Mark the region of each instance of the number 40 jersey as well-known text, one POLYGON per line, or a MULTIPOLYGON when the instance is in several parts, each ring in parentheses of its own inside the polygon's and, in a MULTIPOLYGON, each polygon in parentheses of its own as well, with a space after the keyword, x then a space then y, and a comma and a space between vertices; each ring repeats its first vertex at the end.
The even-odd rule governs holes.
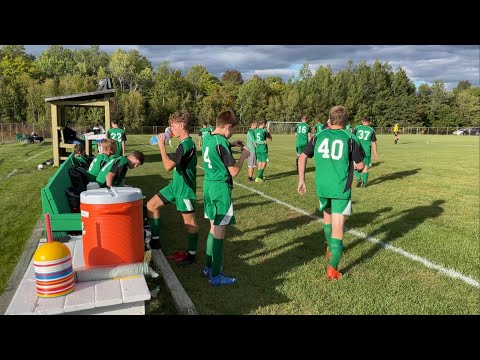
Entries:
POLYGON ((365 154, 356 136, 342 129, 327 129, 320 132, 317 136, 313 137, 303 150, 303 153, 310 158, 314 157, 316 167, 315 172, 315 179, 317 194, 318 197, 342 199, 349 199, 351 196, 351 187, 354 167, 353 162, 358 163, 363 161, 365 154))

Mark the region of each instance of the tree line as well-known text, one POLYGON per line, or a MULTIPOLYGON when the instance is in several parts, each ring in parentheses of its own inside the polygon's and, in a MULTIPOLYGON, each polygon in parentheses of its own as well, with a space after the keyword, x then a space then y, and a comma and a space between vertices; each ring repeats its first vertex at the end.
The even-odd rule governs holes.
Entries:
MULTIPOLYGON (((452 90, 446 90, 443 80, 436 80, 432 85, 422 84, 417 88, 401 67, 392 70, 391 64, 377 61, 371 66, 364 61, 358 64, 348 61, 344 70, 334 73, 329 65, 320 67, 313 73, 307 63, 286 81, 277 76, 260 77, 255 75, 245 82, 239 70, 227 69, 219 79, 200 64, 193 66, 183 75, 181 70, 173 68, 168 61, 161 62, 154 71, 150 61, 136 50, 118 49, 111 54, 101 51, 97 45, 77 50, 67 49, 60 45, 53 45, 36 57, 26 53, 24 45, 2 45, 0 49, 0 122, 25 122, 29 124, 50 125, 50 106, 44 101, 44 97, 50 97, 95 91, 99 80, 108 77, 114 79, 115 99, 112 108, 112 118, 121 121, 127 128, 136 129, 142 126, 167 125, 168 115, 177 110, 186 110, 193 114, 197 125, 206 122, 212 123, 218 112, 224 109, 232 109, 239 115, 242 125, 248 125, 249 121, 261 117, 271 121, 298 121, 302 115, 307 115, 311 123, 326 122, 329 109, 335 105, 342 104, 348 108, 353 123, 359 122, 362 117, 370 116, 378 127, 391 126, 396 120, 403 126, 427 126, 437 127, 478 125, 480 121, 480 89, 463 80, 452 90)), ((103 110, 94 108, 67 108, 67 119, 79 125, 90 126, 103 120, 103 110)))

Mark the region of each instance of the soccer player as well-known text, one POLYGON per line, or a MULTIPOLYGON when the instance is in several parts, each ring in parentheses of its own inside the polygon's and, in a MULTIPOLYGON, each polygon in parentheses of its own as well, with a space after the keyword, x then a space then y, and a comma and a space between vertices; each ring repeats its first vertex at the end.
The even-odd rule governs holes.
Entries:
MULTIPOLYGON (((323 130, 324 126, 324 124, 320 122, 320 119, 319 121, 315 126, 315 135, 318 135, 319 132, 323 130)), ((298 157, 297 159, 297 167, 298 165, 298 157)))
POLYGON ((238 140, 231 143, 227 140, 237 131, 239 122, 238 118, 230 109, 219 113, 216 118, 216 128, 211 134, 204 137, 202 148, 203 167, 205 172, 203 190, 205 215, 210 221, 210 231, 207 238, 206 249, 206 265, 202 272, 209 280, 209 284, 213 286, 235 284, 236 278, 226 276, 222 271, 223 251, 226 226, 236 223, 231 195, 233 188, 233 178, 239 174, 245 160, 250 154, 248 148, 243 148, 245 142, 238 140), (235 162, 231 150, 231 146, 240 146, 242 150, 239 160, 235 162))
POLYGON ((214 127, 210 126, 206 121, 205 123, 204 121, 202 129, 201 127, 198 134, 199 136, 199 141, 198 145, 200 149, 202 147, 202 143, 203 137, 207 135, 209 133, 214 130, 214 127))
POLYGON ((364 167, 361 174, 355 169, 355 176, 357 180, 357 187, 366 187, 367 185, 369 175, 368 170, 372 165, 371 156, 373 149, 373 157, 376 162, 378 158, 377 149, 377 140, 375 131, 371 126, 371 119, 368 117, 364 117, 362 120, 362 125, 356 126, 352 133, 355 134, 359 140, 362 147, 365 153, 364 163, 364 167))
POLYGON ((399 139, 399 129, 398 125, 399 123, 397 122, 396 121, 393 129, 394 135, 394 144, 398 144, 397 143, 399 139))
POLYGON ((320 211, 323 211, 324 221, 323 229, 327 243, 327 256, 329 263, 327 270, 327 278, 340 280, 341 274, 338 270, 338 265, 341 257, 343 246, 343 228, 346 216, 352 215, 351 200, 351 187, 353 176, 354 164, 359 171, 363 168, 364 152, 355 135, 343 129, 348 120, 348 112, 344 106, 335 106, 330 109, 331 128, 324 130, 312 139, 305 147, 299 158, 299 172, 298 193, 302 195, 306 194, 305 175, 306 159, 314 157, 315 165, 315 177, 316 191, 320 206, 320 211))
POLYGON ((253 177, 254 169, 256 166, 256 142, 255 138, 254 131, 257 127, 257 122, 256 120, 252 120, 250 124, 250 128, 247 132, 247 148, 249 149, 250 153, 247 162, 248 167, 247 171, 248 175, 248 181, 252 182, 254 181, 253 177))
POLYGON ((75 166, 83 167, 86 171, 89 167, 89 160, 90 160, 91 163, 91 159, 88 159, 87 159, 84 146, 81 144, 75 144, 73 148, 74 155, 72 159, 75 166))
POLYGON ((350 124, 347 124, 345 127, 346 130, 351 132, 351 134, 353 130, 352 129, 350 124))
POLYGON ((296 143, 296 156, 297 154, 296 162, 296 166, 298 172, 298 159, 303 150, 303 149, 307 143, 311 140, 311 131, 310 127, 307 123, 307 116, 303 115, 301 119, 301 122, 296 125, 295 133, 296 143))
POLYGON ((254 130, 254 134, 256 141, 257 145, 255 150, 256 156, 256 161, 258 165, 257 175, 254 182, 263 182, 264 178, 263 174, 268 160, 268 147, 267 143, 272 140, 272 136, 265 128, 266 123, 265 119, 259 119, 257 122, 258 127, 254 130))
POLYGON ((110 139, 104 139, 102 143, 102 153, 96 156, 90 164, 87 174, 87 180, 90 182, 95 182, 97 177, 104 165, 112 159, 114 159, 117 148, 117 141, 110 139))
POLYGON ((139 151, 134 151, 126 157, 122 156, 111 158, 101 169, 95 181, 102 187, 110 188, 112 186, 124 186, 124 179, 128 170, 129 169, 133 169, 143 164, 144 158, 144 154, 139 151))
POLYGON ((160 208, 173 202, 176 206, 177 211, 181 213, 187 234, 187 247, 188 251, 178 251, 168 257, 174 260, 180 265, 185 266, 191 265, 195 260, 196 251, 198 242, 198 228, 195 217, 196 203, 196 174, 197 158, 196 147, 194 142, 190 135, 190 131, 193 121, 192 116, 187 112, 175 112, 169 116, 169 123, 173 136, 179 138, 179 144, 172 159, 169 158, 165 148, 166 134, 158 134, 158 144, 163 164, 166 171, 173 171, 173 178, 171 182, 151 198, 147 203, 147 207, 151 232, 151 240, 146 246, 147 249, 158 249, 162 247, 159 239, 160 227, 160 208))
POLYGON ((119 127, 119 122, 115 120, 111 121, 112 126, 113 127, 109 129, 107 133, 107 138, 109 138, 116 141, 117 143, 115 157, 124 156, 125 156, 125 143, 127 139, 126 136, 125 131, 119 127))

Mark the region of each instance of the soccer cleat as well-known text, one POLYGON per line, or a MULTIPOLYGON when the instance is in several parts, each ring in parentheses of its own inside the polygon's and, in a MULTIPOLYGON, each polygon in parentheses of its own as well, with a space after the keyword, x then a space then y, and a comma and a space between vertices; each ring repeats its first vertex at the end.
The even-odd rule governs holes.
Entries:
POLYGON ((264 181, 264 180, 260 178, 256 178, 255 181, 255 182, 260 183, 264 181))
POLYGON ((210 278, 209 280, 209 284, 213 286, 230 285, 235 284, 237 281, 237 279, 228 277, 222 273, 218 275, 210 278))
POLYGON ((357 180, 356 188, 357 186, 357 188, 362 187, 363 183, 364 182, 360 179, 361 180, 357 180))
POLYGON ((192 265, 194 262, 195 264, 195 256, 196 255, 188 254, 187 255, 184 259, 180 260, 176 260, 176 261, 179 266, 186 267, 192 265))
POLYGON ((249 182, 253 182, 255 180, 251 177, 249 177, 248 180, 249 182))
POLYGON ((188 253, 189 252, 183 251, 177 251, 165 257, 168 259, 174 260, 178 262, 178 261, 182 261, 187 257, 188 253))
POLYGON ((331 256, 331 252, 329 251, 329 247, 327 246, 326 252, 327 260, 330 260, 331 256))
POLYGON ((148 238, 148 237, 144 239, 144 251, 152 250, 161 249, 161 244, 159 238, 148 238))
POLYGON ((328 266, 327 271, 327 278, 330 279, 340 280, 342 276, 342 275, 339 271, 335 270, 332 266, 328 266))
MULTIPOLYGON (((209 278, 211 277, 211 268, 207 266, 205 266, 202 271, 203 276, 209 278)), ((222 265, 220 274, 223 275, 224 275, 223 271, 223 267, 222 265)))

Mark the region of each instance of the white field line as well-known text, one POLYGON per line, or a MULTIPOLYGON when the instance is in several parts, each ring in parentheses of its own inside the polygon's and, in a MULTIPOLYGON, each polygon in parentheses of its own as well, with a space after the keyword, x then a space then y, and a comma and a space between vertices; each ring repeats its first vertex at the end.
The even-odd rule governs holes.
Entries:
POLYGON ((150 144, 145 144, 134 138, 130 135, 131 138, 138 143, 142 145, 158 149, 158 146, 154 146, 150 144))
MULTIPOLYGON (((385 243, 375 238, 369 236, 355 229, 344 228, 344 231, 359 238, 363 239, 375 244, 379 245, 383 248, 404 256, 412 260, 420 263, 428 268, 435 270, 449 277, 458 279, 468 284, 477 288, 480 288, 480 282, 461 273, 453 269, 445 268, 419 256, 412 254, 402 249, 385 243)), ((321 218, 311 214, 304 210, 293 206, 289 204, 265 194, 257 190, 234 181, 235 185, 255 193, 280 205, 282 205, 292 210, 307 216, 312 219, 323 223, 323 218, 321 218)), ((199 168, 204 169, 202 167, 198 166, 199 168)))
POLYGON ((8 178, 14 175, 18 170, 19 169, 15 169, 10 173, 8 174, 4 177, 0 178, 0 180, 3 180, 8 178))
POLYGON ((35 155, 23 161, 25 161, 25 162, 30 160, 46 152, 51 151, 53 150, 49 149, 47 150, 46 150, 35 155))

